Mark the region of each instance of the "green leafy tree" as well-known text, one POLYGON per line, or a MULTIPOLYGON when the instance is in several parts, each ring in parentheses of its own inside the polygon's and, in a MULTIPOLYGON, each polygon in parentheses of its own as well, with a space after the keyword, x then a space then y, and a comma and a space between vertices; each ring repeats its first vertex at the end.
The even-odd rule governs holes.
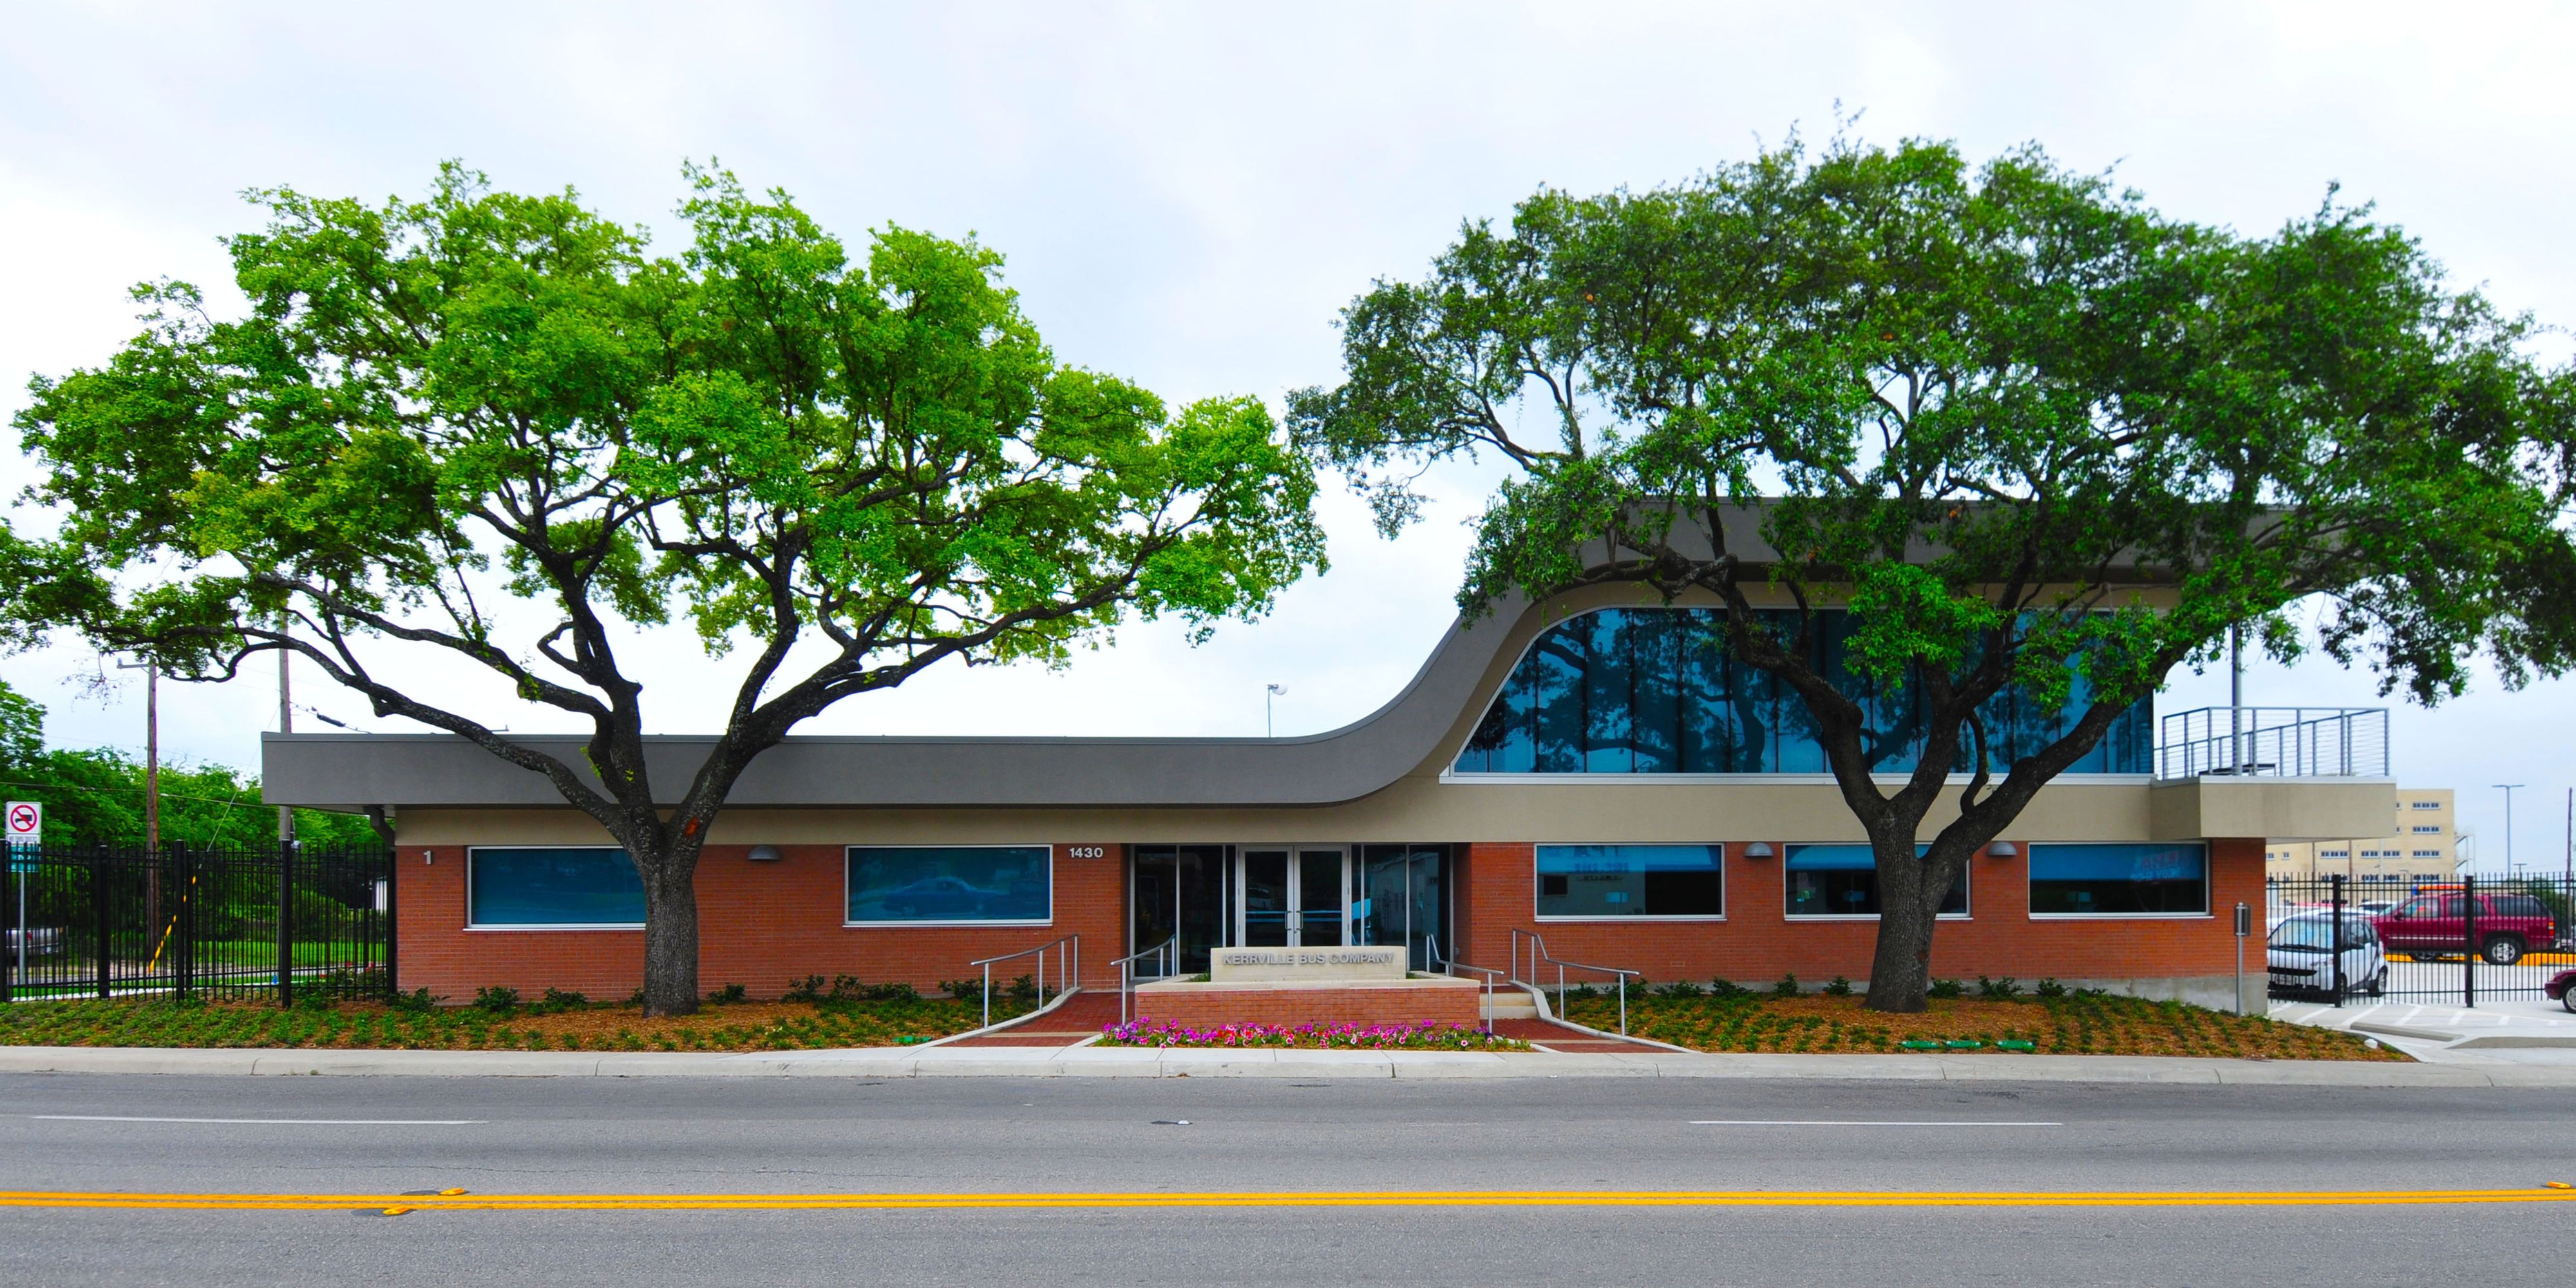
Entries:
MULTIPOLYGON (((0 681, 0 784, 9 798, 38 800, 45 804, 48 845, 141 846, 146 841, 144 766, 115 749, 46 748, 42 732, 43 707, 0 681)), ((257 779, 222 765, 163 765, 160 769, 160 829, 165 841, 230 848, 274 847, 274 813, 263 808, 257 779)), ((381 844, 367 820, 356 815, 298 809, 296 834, 308 848, 375 848, 381 844)))
POLYGON ((1794 697, 1873 848, 1883 910, 1866 1003, 1889 1012, 1923 1008, 1936 911, 1967 863, 2179 663, 2205 661, 2240 624, 2284 659, 2304 647, 2291 610, 2319 603, 2323 649, 2428 703, 2460 692, 2481 649, 2513 684, 2567 667, 2572 556, 2565 521, 2571 378, 2527 356, 2533 326, 2455 288, 2404 233, 2337 201, 2262 238, 2176 220, 2029 147, 1976 167, 1941 143, 1872 148, 1840 140, 1817 155, 1794 143, 1675 187, 1586 198, 1542 190, 1503 229, 1471 222, 1421 282, 1379 282, 1344 312, 1344 382, 1292 395, 1290 426, 1314 455, 1351 475, 1390 532, 1415 516, 1418 472, 1441 459, 1493 453, 1513 467, 1484 512, 1460 597, 1471 614, 1501 597, 1617 582, 1718 606, 1729 652, 1794 697), (2013 686, 2054 710, 2059 734, 2007 763, 1989 747, 1988 703, 2013 686), (1825 608, 1851 613, 1846 678, 1823 665, 1817 631, 1825 608), (1881 750, 1913 742, 1922 749, 1912 770, 1882 782, 1881 750), (1945 794, 1957 813, 1918 841, 1945 794))
POLYGON ((856 262, 784 194, 753 197, 724 174, 692 169, 684 252, 651 256, 641 235, 563 196, 514 196, 450 165, 426 200, 371 204, 278 190, 255 193, 269 224, 227 242, 247 313, 218 319, 185 283, 142 288, 149 329, 100 366, 36 382, 17 424, 44 474, 32 497, 59 508, 58 538, 8 540, 0 573, 27 590, 23 633, 66 626, 105 649, 148 653, 180 679, 225 679, 251 655, 286 648, 387 716, 445 729, 547 780, 631 853, 646 892, 645 1007, 657 1015, 695 1009, 699 949, 693 875, 706 831, 753 758, 837 701, 898 685, 941 661, 1057 663, 1128 614, 1182 616, 1194 632, 1265 610, 1280 588, 1323 562, 1311 470, 1254 399, 1221 397, 1173 409, 1133 383, 1059 363, 1000 280, 1001 257, 986 248, 889 226, 856 262), (620 661, 621 642, 678 616, 716 657, 738 652, 724 728, 687 782, 653 782, 644 762, 645 690, 620 661), (474 664, 588 728, 583 764, 562 761, 415 682, 405 663, 428 652, 474 664), (515 636, 487 605, 498 594, 535 606, 542 623, 515 636))

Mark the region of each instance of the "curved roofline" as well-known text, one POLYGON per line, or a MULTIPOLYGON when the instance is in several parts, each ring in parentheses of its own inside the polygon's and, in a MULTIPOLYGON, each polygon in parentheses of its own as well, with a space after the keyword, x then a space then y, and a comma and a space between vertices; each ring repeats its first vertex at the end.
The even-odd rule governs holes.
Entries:
MULTIPOLYGON (((1459 725, 1479 714, 1499 676, 1549 617, 1543 606, 1516 599, 1498 602, 1481 619, 1455 619, 1420 668, 1394 697, 1367 715, 1331 731, 1282 738, 1106 736, 800 735, 758 755, 727 801, 728 807, 1281 806, 1330 805, 1368 796, 1427 766, 1436 774, 1459 725)), ((568 807, 543 776, 517 767, 452 734, 266 734, 262 735, 263 795, 270 804, 347 809, 364 807, 568 807)), ((642 741, 658 799, 670 804, 694 774, 712 735, 649 735, 642 741)), ((595 782, 580 753, 582 734, 518 736, 512 740, 553 755, 595 782)))

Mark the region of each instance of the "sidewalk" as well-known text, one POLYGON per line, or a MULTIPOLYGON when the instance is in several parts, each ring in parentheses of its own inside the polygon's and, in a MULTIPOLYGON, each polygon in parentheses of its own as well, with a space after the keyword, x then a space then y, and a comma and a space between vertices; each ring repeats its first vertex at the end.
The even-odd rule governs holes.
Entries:
POLYGON ((2576 1017, 2557 1003, 2540 998, 2508 997, 2487 1002, 2474 1009, 2453 1005, 2379 1001, 2334 1007, 2323 1003, 2274 1002, 2270 1014, 2275 1020, 2344 1030, 2376 1038, 2423 1062, 2465 1067, 2515 1065, 2576 1070, 2576 1017))
POLYGON ((2164 1057, 2012 1055, 1837 1055, 1380 1052, 1115 1048, 1095 1046, 894 1048, 743 1054, 288 1050, 67 1047, 0 1047, 0 1073, 574 1077, 1129 1077, 1420 1079, 1666 1078, 2207 1083, 2355 1087, 2576 1087, 2576 1065, 2455 1058, 2436 1063, 2235 1060, 2164 1057))

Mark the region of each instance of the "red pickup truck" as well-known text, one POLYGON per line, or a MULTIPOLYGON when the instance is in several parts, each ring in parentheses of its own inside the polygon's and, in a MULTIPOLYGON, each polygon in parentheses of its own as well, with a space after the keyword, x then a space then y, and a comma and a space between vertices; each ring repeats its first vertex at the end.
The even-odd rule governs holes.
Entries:
MULTIPOLYGON (((2423 894, 2409 899, 2374 919, 2374 926, 2386 950, 2416 955, 2465 955, 2470 950, 2467 896, 2456 891, 2423 894)), ((2475 929, 2476 949, 2489 964, 2511 965, 2531 949, 2547 949, 2557 944, 2558 926, 2547 905, 2529 894, 2479 894, 2475 929)))

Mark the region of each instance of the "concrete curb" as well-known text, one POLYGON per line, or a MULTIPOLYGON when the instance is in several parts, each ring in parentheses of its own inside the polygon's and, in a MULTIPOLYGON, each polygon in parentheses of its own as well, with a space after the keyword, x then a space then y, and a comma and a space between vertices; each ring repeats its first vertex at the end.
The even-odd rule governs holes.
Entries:
POLYGON ((1069 1046, 1058 1048, 890 1048, 743 1054, 294 1050, 65 1047, 0 1047, 0 1073, 490 1077, 827 1077, 881 1079, 923 1077, 1321 1078, 1394 1080, 1639 1078, 2025 1082, 2162 1083, 2352 1087, 2576 1087, 2576 1066, 2248 1060, 2165 1057, 1978 1055, 1561 1054, 1148 1049, 1069 1046))

